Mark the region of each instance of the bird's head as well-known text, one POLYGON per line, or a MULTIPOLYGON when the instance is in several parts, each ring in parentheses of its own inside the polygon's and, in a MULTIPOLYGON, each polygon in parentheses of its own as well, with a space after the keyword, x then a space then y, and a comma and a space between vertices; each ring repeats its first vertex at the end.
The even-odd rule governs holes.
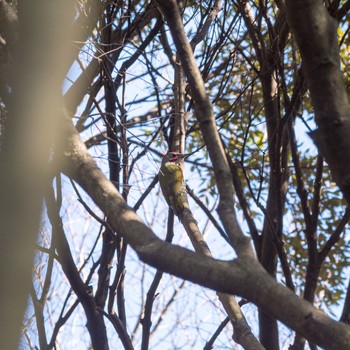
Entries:
POLYGON ((162 163, 166 163, 169 162, 174 163, 178 163, 183 157, 184 159, 184 155, 179 153, 180 152, 171 152, 169 151, 168 153, 164 155, 162 163))

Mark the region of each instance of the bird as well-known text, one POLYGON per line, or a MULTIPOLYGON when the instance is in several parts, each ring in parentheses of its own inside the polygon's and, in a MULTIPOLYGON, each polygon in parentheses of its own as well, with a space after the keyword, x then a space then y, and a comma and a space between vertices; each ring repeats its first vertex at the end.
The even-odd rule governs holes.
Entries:
POLYGON ((169 151, 164 155, 160 169, 158 175, 159 180, 161 189, 164 197, 169 207, 173 209, 175 215, 179 217, 180 221, 184 210, 189 209, 186 187, 183 173, 182 169, 180 165, 180 161, 184 158, 184 155, 177 152, 169 151))

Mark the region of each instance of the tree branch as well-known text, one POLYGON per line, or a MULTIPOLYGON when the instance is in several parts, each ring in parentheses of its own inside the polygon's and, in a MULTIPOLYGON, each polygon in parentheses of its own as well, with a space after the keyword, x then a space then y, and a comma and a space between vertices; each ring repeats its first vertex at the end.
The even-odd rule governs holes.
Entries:
POLYGON ((329 14, 321 2, 317 0, 286 0, 288 21, 294 34, 302 57, 306 80, 309 88, 312 102, 315 112, 315 119, 318 129, 310 134, 329 165, 333 176, 348 202, 350 203, 350 111, 347 95, 340 70, 339 50, 337 38, 337 22, 329 14))
POLYGON ((168 1, 158 0, 157 2, 168 23, 179 56, 181 60, 182 66, 190 88, 195 105, 195 113, 200 125, 201 131, 211 159, 217 182, 220 199, 218 210, 219 215, 225 229, 234 245, 238 255, 245 255, 254 256, 253 250, 251 244, 250 239, 244 236, 241 228, 238 222, 233 205, 234 193, 230 170, 227 161, 216 126, 211 103, 205 89, 203 80, 200 72, 196 64, 191 47, 185 34, 178 6, 175 0, 168 1))
POLYGON ((120 234, 132 247, 144 262, 163 271, 223 293, 239 295, 260 306, 267 312, 304 336, 309 340, 327 349, 346 349, 350 343, 350 333, 347 326, 333 320, 307 302, 299 298, 284 286, 278 284, 261 266, 256 260, 248 255, 238 258, 231 262, 220 261, 204 256, 200 256, 186 249, 160 240, 141 220, 132 209, 128 207, 123 199, 111 182, 107 180, 92 158, 87 152, 86 148, 70 121, 66 119, 65 125, 66 131, 66 139, 62 156, 63 169, 66 174, 77 181, 81 187, 85 190, 105 214, 112 228, 120 234), (274 302, 278 299, 279 303, 274 302))

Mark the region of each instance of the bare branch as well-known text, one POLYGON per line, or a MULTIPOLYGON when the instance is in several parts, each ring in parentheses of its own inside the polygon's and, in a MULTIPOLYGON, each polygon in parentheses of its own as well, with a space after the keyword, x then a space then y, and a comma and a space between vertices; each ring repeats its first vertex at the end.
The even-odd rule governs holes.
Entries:
POLYGON ((287 325, 304 336, 309 340, 327 349, 346 348, 350 341, 350 336, 347 326, 332 320, 320 311, 315 309, 311 304, 298 298, 294 293, 277 283, 261 266, 256 260, 248 255, 238 258, 232 262, 218 261, 208 257, 201 256, 178 246, 172 245, 157 238, 149 228, 145 226, 133 210, 128 207, 116 189, 104 176, 88 153, 84 145, 70 122, 65 120, 67 139, 65 145, 63 171, 78 182, 106 215, 110 224, 133 248, 141 259, 147 263, 161 270, 224 293, 234 294, 242 296, 248 300, 261 306, 271 315, 279 319, 287 325), (280 303, 274 303, 277 297, 280 303))
POLYGON ((166 18, 172 34, 186 77, 188 81, 195 104, 195 112, 213 165, 214 171, 217 181, 220 198, 219 206, 218 210, 220 218, 229 236, 233 243, 238 255, 254 255, 249 239, 244 236, 237 220, 233 205, 234 192, 229 168, 216 126, 211 103, 206 93, 203 80, 195 61, 191 47, 185 34, 178 6, 176 1, 158 1, 161 10, 166 18))

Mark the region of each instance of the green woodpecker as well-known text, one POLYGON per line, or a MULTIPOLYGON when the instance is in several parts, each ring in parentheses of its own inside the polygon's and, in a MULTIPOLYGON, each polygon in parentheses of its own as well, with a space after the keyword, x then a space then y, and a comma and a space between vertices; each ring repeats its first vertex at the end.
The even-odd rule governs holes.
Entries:
POLYGON ((165 199, 168 204, 173 210, 175 215, 181 218, 183 212, 185 208, 189 208, 188 203, 183 172, 180 166, 180 160, 184 156, 176 152, 168 152, 163 158, 160 170, 158 174, 160 185, 165 199))

